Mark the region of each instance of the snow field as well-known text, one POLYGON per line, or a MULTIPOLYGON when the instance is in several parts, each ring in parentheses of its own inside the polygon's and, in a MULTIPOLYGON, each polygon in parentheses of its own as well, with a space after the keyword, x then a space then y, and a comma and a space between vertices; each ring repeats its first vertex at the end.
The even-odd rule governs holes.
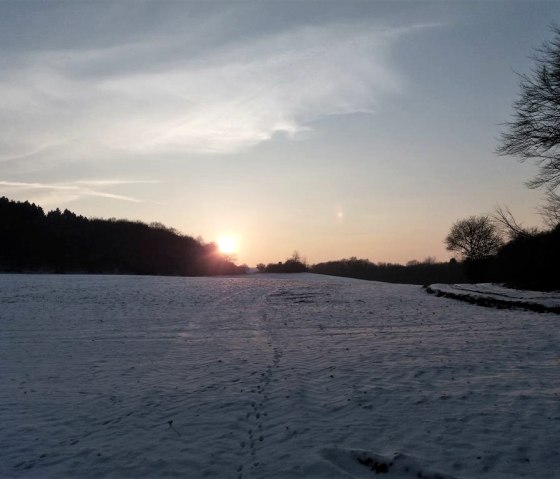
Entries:
POLYGON ((363 478, 381 476, 391 478, 554 478, 560 469, 559 335, 556 315, 484 308, 426 294, 420 286, 396 285, 306 274, 298 275, 255 275, 239 278, 183 278, 95 276, 0 275, 0 477, 363 478))

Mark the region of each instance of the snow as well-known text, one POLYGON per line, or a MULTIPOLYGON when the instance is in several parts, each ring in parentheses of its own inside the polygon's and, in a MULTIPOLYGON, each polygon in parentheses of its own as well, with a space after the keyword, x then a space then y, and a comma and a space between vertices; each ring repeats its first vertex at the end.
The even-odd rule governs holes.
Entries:
POLYGON ((477 284, 434 284, 427 287, 428 292, 434 294, 477 303, 502 307, 514 307, 540 311, 560 312, 560 292, 544 292, 519 290, 505 287, 499 284, 487 283, 481 283, 477 284))
POLYGON ((554 478, 560 469, 560 335, 557 314, 491 309, 428 294, 419 286, 389 284, 306 274, 215 278, 180 278, 107 276, 0 275, 0 478, 38 477, 329 478, 459 478, 554 478))

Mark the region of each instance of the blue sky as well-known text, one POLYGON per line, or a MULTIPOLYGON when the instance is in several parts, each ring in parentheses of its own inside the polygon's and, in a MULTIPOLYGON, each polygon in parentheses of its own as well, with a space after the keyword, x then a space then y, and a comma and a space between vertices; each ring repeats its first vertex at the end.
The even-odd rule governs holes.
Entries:
POLYGON ((518 91, 518 73, 530 71, 532 50, 551 37, 550 25, 560 18, 560 2, 532 1, 500 1, 378 2, 374 1, 162 2, 52 2, 4 1, 0 5, 0 194, 16 199, 35 201, 46 209, 67 208, 82 215, 158 221, 209 241, 229 234, 239 239, 238 260, 250 264, 283 260, 297 250, 312 262, 356 256, 378 261, 404 262, 433 255, 441 260, 449 258, 442 241, 454 220, 473 214, 491 213, 498 204, 507 205, 525 225, 539 224, 535 209, 543 193, 529 190, 522 184, 536 173, 536 165, 494 155, 499 136, 518 91))

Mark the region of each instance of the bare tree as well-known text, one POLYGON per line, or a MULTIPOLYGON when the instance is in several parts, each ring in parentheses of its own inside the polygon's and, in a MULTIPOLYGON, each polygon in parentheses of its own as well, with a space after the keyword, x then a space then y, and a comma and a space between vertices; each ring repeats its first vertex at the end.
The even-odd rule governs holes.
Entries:
POLYGON ((289 261, 295 263, 300 263, 305 266, 308 267, 308 263, 306 257, 302 257, 299 252, 295 250, 292 255, 287 261, 289 261))
POLYGON ((514 112, 512 121, 505 123, 509 130, 501 135, 501 143, 497 150, 499 155, 513 155, 518 157, 523 161, 530 159, 536 160, 539 165, 539 172, 535 178, 527 183, 530 188, 545 187, 552 191, 560 185, 560 26, 553 27, 554 38, 537 49, 533 58, 535 65, 530 74, 520 75, 520 96, 513 104, 514 112))
POLYGON ((502 240, 495 226, 488 216, 472 216, 465 219, 459 220, 452 225, 450 232, 445 239, 447 250, 457 252, 466 260, 478 260, 483 259, 496 253, 502 244, 502 240))
POLYGON ((528 228, 523 226, 519 223, 517 221, 507 206, 505 207, 498 206, 494 215, 493 214, 493 219, 511 240, 518 238, 529 238, 539 233, 539 229, 534 227, 528 228))
POLYGON ((539 208, 539 212, 541 215, 546 225, 551 229, 553 229, 560 225, 560 195, 552 191, 548 191, 545 198, 545 204, 539 208))

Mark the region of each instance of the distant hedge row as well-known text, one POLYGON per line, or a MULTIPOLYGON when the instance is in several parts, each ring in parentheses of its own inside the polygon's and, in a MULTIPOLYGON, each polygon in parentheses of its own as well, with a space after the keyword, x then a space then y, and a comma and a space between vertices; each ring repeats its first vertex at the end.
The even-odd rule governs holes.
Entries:
POLYGON ((453 260, 449 262, 440 262, 431 261, 419 262, 413 261, 406 265, 386 263, 373 263, 366 259, 349 258, 337 261, 319 263, 311 267, 311 272, 322 274, 395 283, 418 284, 426 285, 432 283, 460 283, 468 281, 462 264, 453 260))
POLYGON ((311 267, 310 271, 316 273, 388 282, 420 284, 442 283, 489 282, 502 283, 515 288, 547 291, 560 290, 560 225, 551 230, 515 238, 500 248, 495 255, 482 259, 459 262, 452 260, 448 263, 426 262, 422 263, 412 262, 407 265, 380 263, 376 264, 368 260, 353 258, 316 264, 311 267))

